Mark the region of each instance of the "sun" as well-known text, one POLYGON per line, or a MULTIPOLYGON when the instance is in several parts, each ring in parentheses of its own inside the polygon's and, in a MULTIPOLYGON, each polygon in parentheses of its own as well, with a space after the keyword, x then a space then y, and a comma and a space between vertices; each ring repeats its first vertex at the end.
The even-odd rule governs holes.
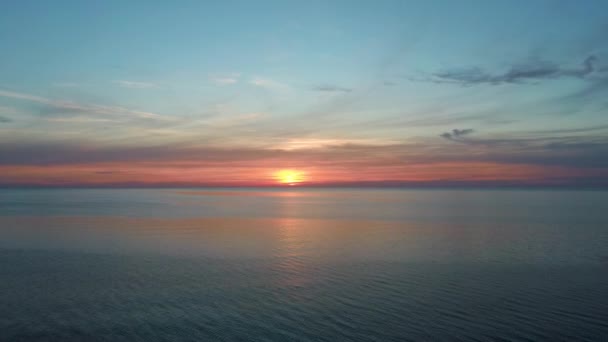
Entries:
POLYGON ((283 170, 276 171, 273 175, 274 179, 278 182, 282 184, 289 185, 297 185, 305 180, 305 173, 302 171, 291 169, 281 169, 283 170))

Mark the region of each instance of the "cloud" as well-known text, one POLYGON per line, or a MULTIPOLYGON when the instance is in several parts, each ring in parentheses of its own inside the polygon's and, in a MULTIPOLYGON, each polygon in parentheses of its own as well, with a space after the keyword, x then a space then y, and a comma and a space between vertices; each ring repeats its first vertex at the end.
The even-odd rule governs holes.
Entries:
POLYGON ((312 90, 323 92, 345 92, 347 93, 352 91, 353 89, 352 88, 348 88, 335 85, 330 85, 326 84, 324 85, 319 85, 312 87, 312 90))
POLYGON ((461 137, 468 135, 474 132, 474 130, 472 129, 454 129, 450 132, 445 132, 439 135, 442 137, 449 140, 456 140, 461 137))
POLYGON ((265 159, 277 154, 277 150, 264 149, 242 148, 198 147, 185 147, 178 144, 174 145, 148 146, 98 146, 92 143, 84 141, 68 141, 70 142, 23 143, 6 143, 0 144, 0 165, 61 165, 114 162, 157 162, 161 163, 171 161, 192 162, 196 161, 210 163, 255 160, 265 159))
POLYGON ((515 136, 502 138, 456 139, 472 133, 467 128, 449 132, 451 139, 460 144, 442 144, 424 140, 394 143, 378 143, 362 141, 330 141, 314 140, 290 141, 292 146, 274 147, 226 147, 183 144, 169 144, 150 146, 135 146, 122 144, 102 145, 80 140, 57 142, 3 142, 0 146, 0 166, 36 165, 41 166, 66 165, 81 165, 105 163, 147 164, 161 167, 165 165, 230 166, 250 166, 292 164, 300 166, 351 170, 355 168, 364 174, 366 168, 387 167, 412 167, 416 165, 440 163, 491 163, 570 167, 586 169, 608 168, 608 137, 600 135, 588 136, 520 137, 515 136))
POLYGON ((244 125, 248 124, 253 121, 257 120, 264 117, 265 115, 264 113, 253 112, 247 113, 235 115, 222 115, 212 116, 206 119, 203 119, 201 122, 207 125, 215 127, 221 127, 225 128, 233 126, 244 125))
POLYGON ((121 80, 117 80, 113 82, 121 87, 125 88, 136 89, 145 89, 156 88, 160 87, 158 85, 154 83, 144 82, 135 81, 121 80))
POLYGON ((3 97, 33 102, 48 106, 50 112, 64 111, 73 113, 76 112, 84 114, 113 116, 124 117, 124 116, 145 119, 151 119, 166 120, 167 118, 161 115, 155 113, 130 109, 118 106, 112 106, 92 104, 86 104, 69 101, 50 99, 34 95, 22 93, 0 90, 0 97, 3 97))
POLYGON ((234 73, 226 75, 211 77, 210 79, 212 82, 218 85, 229 85, 233 84, 238 83, 240 78, 240 74, 238 73, 234 73))
POLYGON ((221 85, 226 85, 233 84, 238 82, 238 79, 234 78, 226 77, 222 77, 224 78, 217 78, 213 79, 214 82, 221 85))
POLYGON ((490 73, 478 67, 459 69, 453 69, 434 73, 429 77, 422 80, 437 83, 452 83, 466 85, 486 84, 495 85, 526 82, 569 77, 574 78, 585 78, 598 70, 594 67, 597 59, 594 55, 586 57, 579 68, 570 68, 550 62, 542 61, 538 61, 516 64, 510 67, 506 72, 500 73, 490 73))
POLYGON ((445 149, 435 149, 432 156, 438 160, 447 160, 451 158, 446 154, 453 148, 454 160, 463 161, 477 161, 494 162, 508 164, 525 164, 543 166, 559 166, 579 168, 608 168, 608 158, 604 157, 608 154, 608 138, 603 131, 607 127, 601 127, 596 130, 589 128, 584 128, 568 130, 552 130, 523 132, 506 136, 482 138, 470 138, 462 139, 462 137, 472 133, 470 130, 455 130, 441 134, 439 136, 459 144, 447 145, 445 149), (594 135, 582 135, 580 134, 594 132, 594 135))
POLYGON ((589 127, 569 128, 558 129, 544 130, 533 131, 530 133, 539 134, 552 134, 550 135, 559 134, 584 133, 586 133, 601 130, 608 130, 608 124, 606 125, 598 125, 589 127))
POLYGON ((10 123, 15 121, 10 117, 19 117, 19 116, 22 112, 19 110, 15 108, 6 106, 0 106, 0 123, 10 123), (8 115, 10 116, 5 116, 8 115))
POLYGON ((371 139, 350 139, 336 138, 332 139, 324 138, 326 139, 312 138, 292 138, 280 144, 281 150, 290 151, 301 149, 318 149, 322 148, 358 145, 363 146, 365 145, 370 146, 377 146, 386 145, 386 141, 378 142, 371 139))
MULTIPOLYGON (((608 184, 608 137, 598 135, 582 137, 519 138, 515 137, 492 139, 464 139, 458 144, 443 144, 428 140, 380 144, 337 141, 306 141, 297 148, 247 147, 227 147, 195 145, 179 143, 148 146, 135 146, 124 143, 98 145, 92 142, 72 140, 59 142, 43 141, 26 143, 16 141, 0 143, 0 170, 5 184, 42 184, 46 183, 67 184, 111 184, 118 181, 137 183, 185 185, 188 181, 198 185, 207 182, 242 182, 248 178, 250 183, 263 182, 269 171, 289 167, 313 171, 314 182, 339 182, 352 181, 354 186, 363 182, 385 182, 397 185, 406 180, 421 186, 425 181, 458 182, 464 180, 494 184, 502 180, 533 184, 608 184), (100 178, 93 176, 97 170, 100 178)), ((459 129, 447 133, 461 137, 471 133, 468 129, 459 129)))
POLYGON ((562 100, 566 101, 573 100, 586 100, 595 96, 600 95, 605 96, 604 94, 608 89, 608 76, 604 78, 596 78, 591 80, 586 86, 570 95, 566 96, 562 100))
POLYGON ((260 78, 256 77, 256 78, 251 79, 250 84, 255 86, 258 87, 269 89, 279 90, 283 90, 288 88, 288 86, 282 83, 273 80, 262 78, 260 78))

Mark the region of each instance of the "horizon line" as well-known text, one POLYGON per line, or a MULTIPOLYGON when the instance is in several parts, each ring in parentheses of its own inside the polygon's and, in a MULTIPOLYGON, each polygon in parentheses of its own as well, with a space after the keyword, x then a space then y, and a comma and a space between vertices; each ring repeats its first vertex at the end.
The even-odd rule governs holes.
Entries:
POLYGON ((608 184, 526 184, 504 183, 453 183, 395 184, 360 183, 356 184, 348 183, 337 183, 335 184, 308 184, 288 185, 278 184, 274 185, 234 184, 0 184, 0 189, 194 189, 198 188, 235 189, 279 189, 286 190, 309 189, 395 189, 464 189, 537 189, 580 190, 608 190, 608 184))

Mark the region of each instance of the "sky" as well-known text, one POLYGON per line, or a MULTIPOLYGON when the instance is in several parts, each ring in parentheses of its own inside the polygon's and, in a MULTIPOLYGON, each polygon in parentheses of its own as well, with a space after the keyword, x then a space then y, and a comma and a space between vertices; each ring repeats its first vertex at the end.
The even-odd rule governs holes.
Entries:
POLYGON ((351 1, 23 1, 3 1, 0 17, 0 186, 265 186, 286 183, 302 185, 417 185, 564 186, 607 187, 608 179, 608 1, 351 1))

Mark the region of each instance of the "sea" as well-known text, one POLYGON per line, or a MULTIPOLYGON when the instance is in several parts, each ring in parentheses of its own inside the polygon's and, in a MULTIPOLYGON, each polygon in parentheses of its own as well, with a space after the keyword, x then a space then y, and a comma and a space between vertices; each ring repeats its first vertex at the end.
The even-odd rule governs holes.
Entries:
POLYGON ((608 341, 608 191, 539 189, 323 189, 288 187, 284 188, 100 189, 0 189, 0 341, 502 341, 608 341))

